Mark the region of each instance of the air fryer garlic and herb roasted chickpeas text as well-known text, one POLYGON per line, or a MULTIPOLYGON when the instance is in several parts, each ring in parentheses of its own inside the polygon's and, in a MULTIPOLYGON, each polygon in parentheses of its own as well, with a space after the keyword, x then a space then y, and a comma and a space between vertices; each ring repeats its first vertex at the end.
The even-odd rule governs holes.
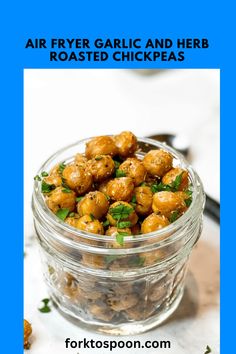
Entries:
POLYGON ((86 145, 85 153, 75 155, 73 161, 67 164, 63 162, 53 168, 49 173, 43 172, 34 179, 41 181, 41 190, 45 198, 45 202, 50 210, 66 223, 75 228, 90 233, 117 237, 114 247, 120 247, 124 244, 125 236, 145 234, 158 230, 169 225, 184 214, 191 203, 191 187, 187 170, 177 167, 173 167, 173 156, 168 152, 162 149, 151 150, 145 154, 142 160, 136 155, 138 148, 137 137, 131 132, 125 131, 112 137, 108 136, 100 136, 92 138, 86 145))

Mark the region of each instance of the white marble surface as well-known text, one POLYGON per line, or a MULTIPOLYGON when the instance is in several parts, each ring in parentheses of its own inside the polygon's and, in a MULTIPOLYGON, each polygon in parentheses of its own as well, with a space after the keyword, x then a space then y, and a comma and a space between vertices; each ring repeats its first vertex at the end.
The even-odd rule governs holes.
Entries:
MULTIPOLYGON (((147 77, 128 70, 26 70, 24 83, 25 95, 25 240, 26 247, 25 268, 25 317, 32 322, 34 334, 30 351, 33 354, 59 354, 70 353, 77 354, 79 350, 65 349, 64 341, 67 336, 75 339, 88 338, 107 339, 107 337, 90 333, 76 327, 59 315, 55 309, 49 314, 41 314, 37 309, 42 298, 48 296, 42 279, 39 257, 33 236, 32 216, 30 206, 33 177, 41 164, 48 156, 59 148, 86 136, 114 133, 127 129, 134 131, 139 136, 168 131, 187 136, 191 143, 192 163, 202 178, 206 191, 219 200, 219 70, 166 70, 147 77)), ((219 227, 205 217, 203 235, 192 255, 186 293, 178 310, 170 320, 155 330, 131 339, 150 340, 170 339, 172 343, 172 350, 162 349, 157 351, 175 354, 203 354, 207 344, 211 347, 213 353, 219 353, 219 227)), ((80 354, 92 353, 105 354, 108 350, 80 350, 80 354)), ((145 353, 151 354, 156 353, 157 349, 146 349, 145 353)), ((142 351, 124 349, 130 353, 142 353, 142 351)), ((115 354, 123 351, 113 350, 115 354)))

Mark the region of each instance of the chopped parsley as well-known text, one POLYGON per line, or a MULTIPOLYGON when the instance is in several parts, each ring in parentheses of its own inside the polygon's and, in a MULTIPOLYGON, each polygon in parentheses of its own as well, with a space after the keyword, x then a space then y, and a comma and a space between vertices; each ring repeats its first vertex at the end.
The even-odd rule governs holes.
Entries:
POLYGON ((63 208, 59 209, 56 213, 56 216, 62 220, 63 221, 65 220, 68 215, 70 211, 68 208, 63 208))
POLYGON ((207 345, 206 348, 206 350, 204 354, 208 354, 212 352, 211 348, 207 345))
POLYGON ((43 179, 41 186, 41 192, 44 193, 49 193, 57 187, 53 184, 50 184, 46 183, 43 179))
POLYGON ((109 220, 107 220, 102 223, 104 227, 106 227, 110 225, 110 224, 109 220))
POLYGON ((116 170, 120 168, 119 167, 121 163, 119 161, 115 160, 113 160, 115 164, 115 168, 116 170))
POLYGON ((124 236, 130 236, 128 233, 124 232, 118 232, 116 235, 116 239, 117 243, 121 245, 122 247, 124 243, 124 236))
POLYGON ((113 255, 108 255, 104 257, 105 263, 108 265, 112 263, 114 261, 120 257, 113 255))
POLYGON ((47 177, 48 175, 49 174, 45 171, 44 170, 41 174, 42 177, 47 177))
POLYGON ((76 198, 76 202, 80 202, 82 200, 84 196, 81 196, 76 198))
POLYGON ((172 223, 177 220, 179 216, 179 212, 177 211, 176 211, 172 212, 172 213, 169 220, 170 220, 171 224, 172 223))
POLYGON ((117 228, 121 229, 126 228, 128 228, 132 226, 132 223, 129 221, 119 221, 121 222, 117 222, 117 228))
POLYGON ((128 263, 130 266, 135 266, 139 267, 143 266, 145 261, 145 257, 140 257, 142 256, 134 255, 136 256, 131 256, 133 257, 129 258, 128 263))
POLYGON ((38 308, 39 311, 43 313, 46 313, 51 312, 51 309, 49 305, 48 305, 50 301, 50 299, 46 298, 42 300, 43 304, 44 305, 40 308, 38 308))
POLYGON ((67 165, 63 162, 64 163, 60 163, 59 166, 58 170, 59 174, 62 174, 66 166, 67 165))
POLYGON ((97 161, 101 160, 103 157, 101 156, 96 156, 95 159, 97 161))
POLYGON ((34 178, 35 181, 41 181, 41 177, 38 175, 37 174, 34 178))
POLYGON ((95 219, 94 215, 91 213, 90 212, 90 217, 93 222, 95 219))
POLYGON ((175 180, 170 184, 165 184, 161 182, 159 184, 153 183, 151 187, 152 192, 154 193, 162 191, 169 191, 174 192, 178 191, 179 188, 182 181, 182 172, 180 175, 176 176, 175 180))
POLYGON ((116 178, 122 177, 126 177, 126 173, 124 171, 117 169, 116 172, 116 178))
POLYGON ((119 205, 113 208, 110 208, 109 212, 114 219, 119 221, 122 220, 127 219, 129 216, 134 210, 133 208, 122 204, 119 205))
POLYGON ((188 208, 191 204, 192 202, 192 193, 194 193, 190 190, 186 190, 185 193, 189 196, 186 200, 185 198, 185 203, 188 208))
POLYGON ((71 193, 71 189, 67 187, 66 186, 63 190, 62 188, 62 192, 65 193, 71 193))

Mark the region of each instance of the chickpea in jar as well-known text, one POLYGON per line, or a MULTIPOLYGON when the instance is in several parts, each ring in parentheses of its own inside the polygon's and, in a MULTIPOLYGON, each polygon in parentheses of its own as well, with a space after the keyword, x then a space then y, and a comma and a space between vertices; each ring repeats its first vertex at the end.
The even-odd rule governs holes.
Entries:
POLYGON ((150 187, 148 186, 139 186, 134 189, 134 198, 136 206, 135 205, 135 210, 138 215, 147 215, 151 213, 152 211, 153 194, 150 187))
POLYGON ((115 164, 112 158, 108 155, 98 155, 88 161, 87 166, 88 170, 91 174, 93 178, 94 182, 99 182, 103 181, 109 177, 114 173, 115 169, 115 164))
POLYGON ((24 320, 24 349, 29 349, 30 347, 29 338, 32 333, 32 327, 30 323, 25 319, 24 320))
POLYGON ((141 184, 145 179, 147 172, 142 162, 136 158, 128 158, 119 166, 119 170, 124 172, 126 176, 132 178, 133 181, 135 186, 137 186, 141 184))
POLYGON ((178 190, 181 191, 186 190, 188 187, 189 183, 188 176, 188 172, 182 168, 176 167, 177 168, 173 168, 166 173, 163 177, 162 179, 162 183, 166 185, 170 185, 174 182, 175 182, 177 177, 181 178, 180 179, 180 182, 178 186, 178 190))
POLYGON ((118 201, 110 205, 110 207, 108 211, 107 218, 110 224, 110 225, 115 226, 121 227, 122 224, 122 228, 126 227, 130 227, 134 226, 137 222, 138 221, 138 217, 134 210, 134 209, 129 203, 121 201, 118 201))
POLYGON ((105 216, 107 212, 109 207, 109 203, 106 196, 101 192, 97 191, 93 191, 95 192, 90 192, 84 196, 78 204, 77 207, 78 214, 81 216, 87 215, 91 215, 92 214, 96 219, 100 219, 104 216, 105 216))
POLYGON ((104 231, 103 226, 99 220, 95 219, 94 218, 92 215, 85 215, 80 218, 79 219, 77 223, 77 228, 84 231, 91 233, 103 235, 104 233, 104 231))
POLYGON ((112 200, 119 201, 129 201, 131 200, 134 188, 134 184, 132 178, 128 177, 121 177, 110 180, 107 185, 107 194, 112 200))
POLYGON ((131 156, 134 154, 138 147, 137 140, 136 136, 131 132, 129 131, 124 131, 119 134, 114 136, 114 138, 115 144, 118 150, 118 154, 122 157, 126 157, 131 156))
POLYGON ((169 191, 162 191, 154 194, 153 199, 152 208, 154 212, 159 213, 163 215, 168 218, 170 218, 173 213, 176 212, 180 214, 184 212, 186 209, 186 204, 182 196, 176 193, 169 191))
POLYGON ((113 156, 117 155, 118 151, 118 150, 112 137, 106 136, 97 136, 99 137, 92 138, 86 145, 85 156, 89 159, 91 159, 99 155, 108 155, 113 156))
POLYGON ((76 202, 76 196, 75 192, 71 190, 68 192, 63 186, 59 186, 50 192, 46 194, 46 203, 49 208, 52 212, 56 214, 59 209, 67 209, 72 212, 75 208, 76 202))
POLYGON ((84 167, 85 166, 79 166, 75 164, 70 164, 65 167, 62 173, 63 178, 67 186, 73 190, 75 190, 78 195, 81 195, 87 192, 91 189, 93 181, 92 176, 84 167))
POLYGON ((144 234, 156 231, 165 227, 169 225, 169 221, 168 220, 164 215, 158 215, 154 213, 152 213, 146 218, 144 220, 141 227, 141 232, 144 234))
POLYGON ((153 176, 159 177, 163 177, 172 167, 172 163, 173 159, 172 155, 168 152, 161 149, 159 150, 151 150, 144 156, 143 161, 144 166, 149 174, 153 176))

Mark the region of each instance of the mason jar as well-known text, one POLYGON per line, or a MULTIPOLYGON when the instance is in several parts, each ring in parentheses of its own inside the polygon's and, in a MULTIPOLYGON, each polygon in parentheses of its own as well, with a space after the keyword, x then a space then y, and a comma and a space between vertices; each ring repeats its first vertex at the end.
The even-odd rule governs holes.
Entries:
MULTIPOLYGON (((115 236, 95 235, 76 229, 62 221, 48 209, 41 191, 41 181, 35 181, 32 202, 35 229, 41 253, 43 272, 50 296, 62 313, 77 320, 78 325, 100 332, 118 335, 127 335, 145 332, 158 325, 169 317, 177 308, 183 295, 189 256, 201 233, 203 211, 205 199, 202 184, 197 174, 182 156, 173 149, 162 143, 149 139, 139 138, 138 158, 142 158, 150 150, 162 148, 173 155, 173 165, 181 167, 188 170, 192 191, 192 203, 184 214, 178 219, 166 227, 152 233, 125 237, 124 244, 121 248, 115 241, 115 236)), ((57 152, 46 161, 38 172, 49 171, 57 164, 62 162, 71 163, 76 153, 84 153, 85 145, 90 139, 84 139, 57 152)))

